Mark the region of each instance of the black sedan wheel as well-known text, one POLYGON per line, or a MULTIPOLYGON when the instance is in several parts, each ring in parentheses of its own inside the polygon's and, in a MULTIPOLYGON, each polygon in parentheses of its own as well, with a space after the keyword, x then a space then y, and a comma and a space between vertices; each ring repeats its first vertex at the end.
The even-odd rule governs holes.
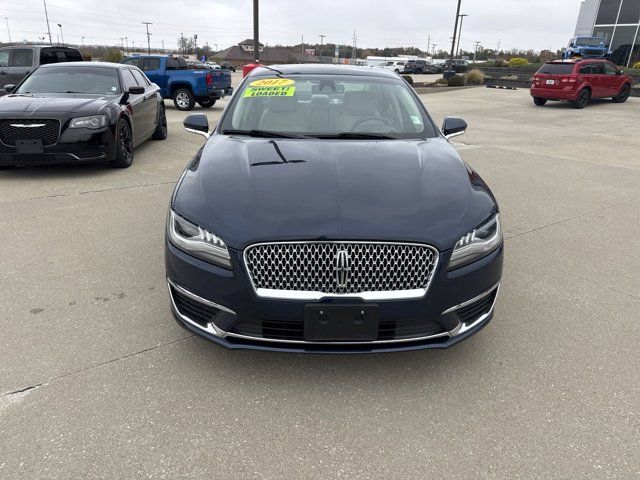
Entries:
POLYGON ((189 111, 193 109, 195 105, 195 98, 193 94, 190 90, 184 88, 180 88, 174 92, 173 98, 174 104, 178 110, 189 111))
POLYGON ((539 97, 533 97, 533 102, 534 100, 535 105, 542 106, 543 106, 546 104, 547 100, 543 98, 539 97))
POLYGON ((159 108, 159 121, 155 131, 151 137, 155 140, 164 140, 167 138, 168 132, 166 114, 165 108, 162 103, 159 108))
POLYGON ((216 102, 216 99, 206 98, 204 99, 199 99, 198 102, 199 105, 204 108, 210 108, 214 106, 216 102))
POLYGON ((631 88, 629 84, 625 84, 618 95, 612 98, 613 103, 624 103, 629 97, 631 92, 631 88))
POLYGON ((576 100, 576 101, 572 102, 573 106, 577 109, 582 109, 588 104, 591 95, 589 90, 587 89, 583 89, 576 100))
POLYGON ((132 165, 133 157, 133 142, 131 129, 127 121, 123 119, 119 119, 116 128, 116 158, 111 162, 110 166, 117 168, 127 168, 132 165))

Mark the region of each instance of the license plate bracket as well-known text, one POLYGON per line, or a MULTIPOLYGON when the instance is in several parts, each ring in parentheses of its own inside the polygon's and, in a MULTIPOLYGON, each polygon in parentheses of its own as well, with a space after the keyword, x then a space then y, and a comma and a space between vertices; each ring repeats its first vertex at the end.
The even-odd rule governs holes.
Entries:
POLYGON ((16 153, 20 154, 24 154, 43 153, 43 144, 41 139, 36 139, 26 140, 16 139, 15 143, 16 153))
POLYGON ((306 341, 375 341, 378 337, 379 309, 378 305, 340 305, 310 304, 305 306, 304 331, 304 337, 306 341))
POLYGON ((547 79, 546 82, 547 85, 551 85, 555 84, 555 80, 551 79, 547 79))

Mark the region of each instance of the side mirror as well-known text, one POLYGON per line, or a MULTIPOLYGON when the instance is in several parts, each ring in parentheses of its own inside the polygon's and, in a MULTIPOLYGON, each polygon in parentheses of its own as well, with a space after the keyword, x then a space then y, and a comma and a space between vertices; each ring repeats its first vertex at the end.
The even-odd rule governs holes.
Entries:
POLYGON ((442 128, 442 132, 444 136, 448 139, 464 134, 467 128, 467 124, 462 118, 456 117, 449 117, 449 116, 444 119, 442 128))
MULTIPOLYGON (((624 74, 624 70, 620 69, 618 70, 617 70, 616 74, 619 75, 620 75, 624 74)), ((6 90, 6 87, 5 88, 6 90)))
POLYGON ((9 93, 10 93, 15 89, 16 85, 12 84, 8 84, 3 87, 6 92, 9 93))
POLYGON ((210 138, 209 130, 209 126, 207 116, 203 114, 190 114, 184 119, 183 124, 186 131, 197 134, 201 135, 208 139, 210 138))
POLYGON ((141 86, 131 86, 128 91, 129 94, 132 95, 141 95, 145 93, 145 88, 141 86))

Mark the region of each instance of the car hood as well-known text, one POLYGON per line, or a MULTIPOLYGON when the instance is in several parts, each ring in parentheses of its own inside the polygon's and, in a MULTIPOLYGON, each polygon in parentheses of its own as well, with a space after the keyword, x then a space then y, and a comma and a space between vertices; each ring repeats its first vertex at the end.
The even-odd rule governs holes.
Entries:
POLYGON ((429 243, 441 250, 452 248, 460 237, 470 231, 497 211, 495 199, 482 179, 462 161, 453 147, 445 139, 372 141, 348 140, 315 140, 263 139, 215 135, 196 156, 179 183, 174 194, 173 209, 182 216, 219 236, 232 248, 241 249, 255 242, 301 240, 379 240, 429 243))
POLYGON ((19 113, 23 116, 37 116, 42 114, 57 113, 72 114, 94 114, 117 97, 114 96, 76 95, 63 95, 48 95, 31 96, 23 95, 7 95, 0 98, 0 113, 19 113))

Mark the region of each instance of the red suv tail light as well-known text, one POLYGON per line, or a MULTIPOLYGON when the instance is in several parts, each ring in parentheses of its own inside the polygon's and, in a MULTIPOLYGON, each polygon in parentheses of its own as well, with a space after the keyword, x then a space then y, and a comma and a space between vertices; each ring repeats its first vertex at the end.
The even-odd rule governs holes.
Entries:
POLYGON ((562 76, 561 79, 561 83, 576 83, 577 81, 577 75, 570 75, 568 76, 562 76))
POLYGON ((213 82, 213 77, 211 73, 210 72, 206 74, 206 85, 208 86, 212 86, 213 82))

